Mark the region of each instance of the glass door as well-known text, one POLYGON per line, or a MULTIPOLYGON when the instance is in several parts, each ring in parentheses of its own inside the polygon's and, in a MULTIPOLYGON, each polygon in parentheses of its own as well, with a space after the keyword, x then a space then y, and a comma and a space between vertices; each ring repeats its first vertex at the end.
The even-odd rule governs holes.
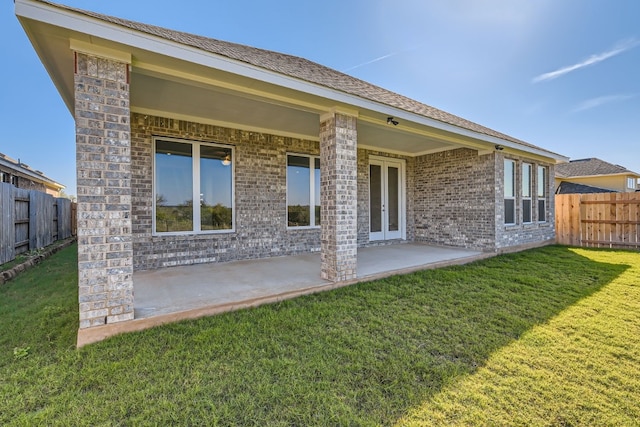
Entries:
POLYGON ((404 197, 403 164, 401 160, 373 158, 370 161, 369 173, 370 183, 370 240, 380 240, 399 239, 403 238, 404 212, 403 195, 404 197))

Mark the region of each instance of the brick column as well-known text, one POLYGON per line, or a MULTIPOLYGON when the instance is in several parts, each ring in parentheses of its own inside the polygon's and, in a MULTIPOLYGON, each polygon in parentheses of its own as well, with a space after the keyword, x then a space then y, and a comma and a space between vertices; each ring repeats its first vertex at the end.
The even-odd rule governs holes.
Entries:
POLYGON ((76 52, 75 90, 76 151, 77 155, 78 251, 80 329, 133 319, 133 261, 131 223, 131 185, 130 120, 128 64, 117 61, 76 52))
POLYGON ((333 112, 320 117, 321 205, 321 278, 333 281, 342 281, 356 278, 357 248, 357 142, 356 117, 333 112))

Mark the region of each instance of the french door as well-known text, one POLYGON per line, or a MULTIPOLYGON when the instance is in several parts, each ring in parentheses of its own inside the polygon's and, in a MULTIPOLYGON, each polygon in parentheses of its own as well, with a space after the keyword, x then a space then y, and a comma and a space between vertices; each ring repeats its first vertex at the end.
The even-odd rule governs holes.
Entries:
POLYGON ((405 212, 404 205, 405 188, 404 177, 404 160, 372 157, 369 164, 370 211, 370 240, 404 239, 405 212))

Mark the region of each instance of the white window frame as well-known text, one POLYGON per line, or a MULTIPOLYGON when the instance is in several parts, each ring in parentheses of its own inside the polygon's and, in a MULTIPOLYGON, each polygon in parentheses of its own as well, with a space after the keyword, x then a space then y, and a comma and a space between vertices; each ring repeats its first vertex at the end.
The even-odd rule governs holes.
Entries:
POLYGON ((205 142, 169 137, 159 137, 153 137, 152 150, 152 165, 153 169, 152 194, 152 236, 191 235, 219 234, 234 233, 236 228, 235 187, 235 147, 225 144, 205 142), (157 171, 155 158, 156 158, 156 141, 165 141, 170 142, 183 143, 192 145, 192 180, 193 186, 192 190, 193 210, 193 230, 189 231, 156 232, 156 175, 157 171), (200 209, 195 207, 200 205, 195 202, 200 200, 200 146, 214 146, 231 149, 231 157, 232 161, 229 166, 231 169, 231 196, 232 218, 232 228, 221 230, 201 230, 201 214, 200 209))
POLYGON ((315 160, 321 158, 317 155, 313 155, 291 152, 286 152, 286 163, 285 167, 286 175, 286 194, 285 217, 286 226, 288 230, 313 229, 319 229, 322 225, 315 225, 315 204, 313 196, 315 195, 316 188, 315 187, 315 175, 316 171, 315 166, 315 160), (304 226, 289 226, 288 214, 289 200, 288 201, 289 187, 288 160, 289 156, 304 157, 309 159, 310 175, 309 198, 310 220, 310 225, 304 226))
POLYGON ((637 179, 632 177, 627 177, 627 188, 630 189, 637 189, 637 179))
POLYGON ((523 224, 529 224, 533 222, 533 197, 532 193, 533 189, 533 165, 530 163, 522 163, 521 170, 521 200, 522 218, 523 224), (529 203, 529 207, 528 211, 529 215, 529 219, 527 222, 525 219, 525 213, 528 209, 525 209, 525 203, 527 200, 529 203), (525 173, 528 169, 528 179, 525 178, 525 173), (527 193, 527 188, 528 190, 528 196, 527 193))
POLYGON ((517 225, 517 219, 516 215, 517 211, 516 207, 517 181, 517 161, 510 159, 504 159, 503 178, 503 186, 506 182, 506 164, 509 163, 513 164, 512 183, 513 194, 511 196, 507 196, 505 192, 504 196, 504 200, 513 200, 513 218, 514 222, 506 222, 507 218, 506 203, 503 203, 504 225, 508 226, 517 225))
POLYGON ((543 223, 547 223, 547 201, 549 192, 548 189, 548 168, 545 166, 537 165, 536 172, 536 181, 537 185, 536 191, 537 218, 537 222, 543 223), (540 218, 540 214, 542 211, 544 214, 544 218, 542 221, 540 218), (543 202, 543 209, 540 209, 540 202, 543 202), (540 180, 543 180, 542 187, 540 187, 540 180), (540 194, 540 188, 542 188, 542 194, 540 194), (540 176, 542 171, 542 177, 540 176))

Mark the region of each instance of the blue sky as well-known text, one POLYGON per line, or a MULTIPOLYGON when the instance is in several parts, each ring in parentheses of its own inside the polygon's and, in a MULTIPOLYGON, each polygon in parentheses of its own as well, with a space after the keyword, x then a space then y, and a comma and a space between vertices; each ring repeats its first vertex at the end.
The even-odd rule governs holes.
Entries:
MULTIPOLYGON (((597 157, 640 173, 640 0, 449 0, 445 1, 413 0, 326 0, 322 2, 293 1, 199 0, 164 1, 160 0, 65 0, 64 4, 120 17, 304 57, 573 159, 597 157)), ((6 0, 0 7, 0 52, 4 58, 1 115, 5 125, 0 140, 0 152, 23 161, 69 187, 66 193, 75 194, 74 123, 15 17, 12 2, 6 0)))

